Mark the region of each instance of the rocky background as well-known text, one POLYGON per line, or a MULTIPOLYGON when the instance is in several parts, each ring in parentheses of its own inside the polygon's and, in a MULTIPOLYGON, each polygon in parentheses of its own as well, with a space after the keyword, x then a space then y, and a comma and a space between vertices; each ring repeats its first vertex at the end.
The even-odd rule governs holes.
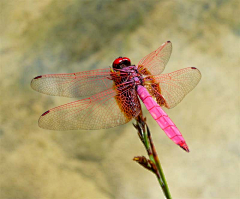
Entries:
POLYGON ((76 100, 49 96, 33 91, 30 86, 31 78, 43 74, 76 72, 93 69, 109 67, 114 59, 120 55, 130 57, 135 64, 144 56, 156 49, 165 41, 170 40, 173 44, 173 52, 165 72, 170 72, 186 67, 196 67, 202 72, 202 78, 198 86, 175 108, 166 111, 182 132, 190 148, 190 153, 185 152, 169 140, 147 111, 143 108, 149 124, 156 146, 173 198, 191 198, 195 199, 212 198, 240 198, 239 129, 239 105, 240 25, 239 16, 240 4, 239 0, 159 1, 124 1, 56 0, 0 0, 0 67, 0 89, 1 93, 0 102, 0 199, 79 199, 108 198, 127 199, 164 198, 155 176, 131 160, 135 155, 147 155, 131 123, 113 129, 88 131, 51 131, 40 129, 37 124, 39 116, 45 111, 53 107, 76 100))

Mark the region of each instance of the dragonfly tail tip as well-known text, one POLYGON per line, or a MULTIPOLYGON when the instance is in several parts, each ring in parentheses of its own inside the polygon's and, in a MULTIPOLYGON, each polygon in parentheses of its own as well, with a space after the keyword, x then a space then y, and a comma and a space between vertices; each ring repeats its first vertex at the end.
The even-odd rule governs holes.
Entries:
POLYGON ((187 152, 191 152, 190 151, 186 143, 181 143, 183 144, 179 144, 180 147, 187 152))

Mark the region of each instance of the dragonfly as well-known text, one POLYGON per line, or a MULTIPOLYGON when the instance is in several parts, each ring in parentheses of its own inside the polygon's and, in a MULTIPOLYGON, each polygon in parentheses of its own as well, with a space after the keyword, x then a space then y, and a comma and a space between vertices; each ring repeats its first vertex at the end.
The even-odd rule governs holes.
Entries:
POLYGON ((112 128, 127 123, 142 114, 140 99, 143 103, 149 112, 157 123, 171 140, 189 153, 189 149, 180 131, 166 113, 161 107, 165 107, 169 109, 174 107, 197 85, 201 78, 201 73, 197 68, 193 67, 184 68, 168 74, 161 74, 169 60, 172 50, 172 44, 169 40, 161 45, 158 49, 152 52, 140 60, 137 65, 132 65, 131 60, 127 57, 119 57, 115 59, 111 67, 103 69, 98 69, 75 73, 55 74, 40 75, 32 79, 31 86, 34 90, 48 95, 75 98, 79 98, 79 100, 55 107, 43 113, 40 117, 38 123, 41 128, 52 130, 75 130, 80 129, 91 130, 112 128))

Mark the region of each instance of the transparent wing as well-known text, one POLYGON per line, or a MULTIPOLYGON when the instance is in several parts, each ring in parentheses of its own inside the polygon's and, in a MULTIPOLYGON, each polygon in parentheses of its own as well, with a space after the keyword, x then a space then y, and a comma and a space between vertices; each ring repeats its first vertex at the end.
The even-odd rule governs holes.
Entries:
POLYGON ((31 82, 31 87, 35 90, 42 93, 49 95, 57 96, 70 97, 77 97, 90 96, 94 94, 98 93, 113 87, 113 81, 109 79, 110 77, 110 68, 106 69, 100 69, 81 72, 75 73, 59 74, 55 74, 43 75, 35 77, 31 82))
POLYGON ((193 67, 188 67, 190 68, 185 68, 171 73, 158 75, 153 77, 155 83, 159 83, 159 85, 161 90, 161 94, 165 100, 165 106, 168 108, 172 108, 182 101, 182 100, 192 89, 196 87, 201 78, 201 74, 199 70, 197 68, 193 67))
POLYGON ((141 72, 142 70, 142 74, 149 75, 158 75, 162 73, 170 57, 172 50, 172 43, 169 41, 168 41, 163 44, 156 50, 146 56, 139 61, 138 66, 140 70, 141 72))
POLYGON ((39 127, 52 130, 65 130, 88 129, 102 129, 114 127, 129 122, 132 118, 137 116, 141 111, 141 107, 138 98, 134 89, 126 89, 123 93, 113 89, 109 89, 105 91, 84 99, 80 100, 57 107, 49 110, 42 114, 42 115, 39 119, 39 127))

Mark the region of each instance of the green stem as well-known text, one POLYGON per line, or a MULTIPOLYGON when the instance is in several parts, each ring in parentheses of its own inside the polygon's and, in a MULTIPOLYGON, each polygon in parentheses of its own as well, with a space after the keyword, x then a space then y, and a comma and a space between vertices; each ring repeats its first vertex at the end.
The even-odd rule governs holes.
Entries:
POLYGON ((136 119, 138 124, 134 125, 137 130, 138 130, 138 134, 146 149, 150 160, 152 164, 152 170, 155 174, 162 189, 167 199, 172 199, 168 185, 162 168, 156 151, 154 146, 153 141, 151 137, 150 131, 146 123, 146 119, 145 119, 141 116, 140 116, 136 119))
POLYGON ((162 188, 164 191, 164 193, 167 199, 171 199, 172 198, 170 192, 165 176, 163 170, 161 166, 160 159, 159 161, 158 155, 155 149, 152 138, 151 137, 150 131, 146 123, 145 124, 147 128, 147 131, 148 137, 151 147, 153 153, 154 161, 155 159, 155 164, 157 167, 158 171, 160 175, 160 177, 164 185, 163 184, 162 188))

